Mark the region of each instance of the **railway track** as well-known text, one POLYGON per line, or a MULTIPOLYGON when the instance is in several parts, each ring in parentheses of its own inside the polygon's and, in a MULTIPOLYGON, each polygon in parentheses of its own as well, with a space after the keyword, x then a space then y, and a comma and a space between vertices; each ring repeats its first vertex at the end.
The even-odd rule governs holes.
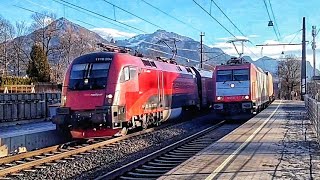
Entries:
POLYGON ((99 177, 95 180, 110 179, 138 180, 145 179, 155 179, 159 177, 174 168, 203 149, 222 137, 217 137, 215 130, 225 124, 225 120, 213 126, 205 129, 199 132, 177 142, 161 149, 155 152, 121 167, 99 177))
POLYGON ((55 165, 56 163, 68 161, 80 156, 95 152, 98 149, 105 148, 109 148, 113 146, 118 143, 122 143, 124 141, 131 140, 136 137, 146 135, 160 128, 157 127, 153 128, 150 128, 146 130, 137 132, 121 137, 104 140, 103 139, 90 141, 85 143, 80 143, 74 142, 74 145, 70 145, 70 143, 61 145, 57 145, 50 147, 38 150, 7 157, 0 159, 0 179, 12 179, 9 177, 19 176, 23 176, 25 172, 35 172, 39 169, 45 168, 49 166, 55 165))
POLYGON ((25 172, 35 172, 39 169, 41 169, 57 164, 55 163, 63 162, 68 160, 72 160, 77 157, 91 153, 100 148, 109 148, 113 146, 118 143, 122 143, 124 141, 129 140, 129 141, 136 137, 145 136, 150 133, 159 129, 165 128, 179 123, 179 120, 178 123, 167 123, 158 127, 149 128, 143 131, 135 132, 122 137, 114 138, 106 140, 107 139, 101 139, 90 141, 91 142, 79 143, 78 141, 74 142, 69 142, 61 145, 57 145, 37 150, 19 154, 2 158, 0 158, 0 179, 10 179, 10 177, 23 176, 25 172))

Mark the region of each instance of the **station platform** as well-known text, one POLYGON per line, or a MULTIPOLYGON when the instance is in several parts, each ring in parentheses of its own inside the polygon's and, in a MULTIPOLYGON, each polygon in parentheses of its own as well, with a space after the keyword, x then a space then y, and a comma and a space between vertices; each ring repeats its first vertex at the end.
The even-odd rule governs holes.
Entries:
POLYGON ((51 122, 34 122, 25 124, 17 125, 6 126, 0 127, 0 157, 9 156, 7 155, 20 153, 46 147, 54 145, 61 143, 65 141, 64 137, 61 137, 59 133, 56 130, 56 126, 51 122))
POLYGON ((316 138, 312 131, 310 122, 307 118, 303 101, 283 101, 277 100, 267 108, 232 132, 218 141, 214 143, 166 174, 159 178, 164 180, 173 179, 244 179, 246 180, 257 179, 320 179, 320 158, 319 147, 316 141, 316 138))

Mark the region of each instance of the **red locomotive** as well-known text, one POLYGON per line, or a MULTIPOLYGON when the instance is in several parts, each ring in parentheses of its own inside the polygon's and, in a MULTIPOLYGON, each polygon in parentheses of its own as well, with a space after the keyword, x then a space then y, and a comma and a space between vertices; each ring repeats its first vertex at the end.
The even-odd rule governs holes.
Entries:
POLYGON ((274 100, 272 77, 270 73, 267 73, 258 67, 251 63, 246 62, 241 58, 233 58, 228 61, 226 65, 222 65, 216 66, 214 75, 214 79, 216 83, 214 95, 214 110, 219 113, 226 114, 251 113, 256 113, 266 107, 270 102, 274 100))
POLYGON ((113 136, 119 133, 125 134, 129 128, 146 128, 150 125, 156 125, 171 118, 177 117, 181 113, 183 108, 195 107, 200 108, 209 108, 213 103, 213 72, 179 65, 170 60, 166 60, 159 58, 155 60, 134 56, 127 53, 123 53, 121 49, 112 49, 117 52, 99 52, 87 54, 79 57, 74 60, 67 71, 64 81, 62 92, 62 102, 53 121, 59 127, 64 128, 68 128, 73 138, 88 138, 113 136))

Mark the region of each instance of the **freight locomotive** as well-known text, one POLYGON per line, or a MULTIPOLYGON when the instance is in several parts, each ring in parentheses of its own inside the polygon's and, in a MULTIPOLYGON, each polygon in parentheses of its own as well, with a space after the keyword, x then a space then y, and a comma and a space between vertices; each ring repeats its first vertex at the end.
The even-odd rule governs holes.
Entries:
POLYGON ((147 58, 131 55, 126 50, 119 48, 109 48, 109 52, 97 52, 84 55, 74 59, 66 73, 62 90, 62 98, 61 107, 57 109, 57 115, 53 118, 53 122, 60 128, 69 130, 73 138, 89 138, 121 135, 126 134, 128 129, 139 128, 146 128, 151 125, 156 125, 171 118, 177 117, 185 108, 195 108, 202 109, 211 107, 213 103, 213 89, 214 85, 213 76, 213 72, 186 66, 178 65, 173 61, 169 59, 159 58, 155 60, 147 58))
POLYGON ((266 107, 274 100, 274 95, 272 75, 268 72, 265 72, 260 68, 251 63, 245 62, 244 58, 231 58, 226 65, 220 65, 216 66, 214 76, 215 85, 214 94, 214 103, 213 107, 214 111, 220 114, 225 114, 232 115, 242 113, 253 114, 257 113, 266 107))

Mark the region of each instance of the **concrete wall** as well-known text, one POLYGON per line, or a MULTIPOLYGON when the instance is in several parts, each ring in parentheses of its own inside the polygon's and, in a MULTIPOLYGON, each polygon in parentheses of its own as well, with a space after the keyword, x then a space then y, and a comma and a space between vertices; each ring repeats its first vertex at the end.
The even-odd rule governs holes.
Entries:
POLYGON ((0 94, 0 123, 9 122, 16 122, 26 120, 32 120, 37 119, 46 118, 50 116, 49 112, 49 108, 48 106, 56 103, 60 103, 61 95, 60 93, 18 93, 16 94, 0 94))

